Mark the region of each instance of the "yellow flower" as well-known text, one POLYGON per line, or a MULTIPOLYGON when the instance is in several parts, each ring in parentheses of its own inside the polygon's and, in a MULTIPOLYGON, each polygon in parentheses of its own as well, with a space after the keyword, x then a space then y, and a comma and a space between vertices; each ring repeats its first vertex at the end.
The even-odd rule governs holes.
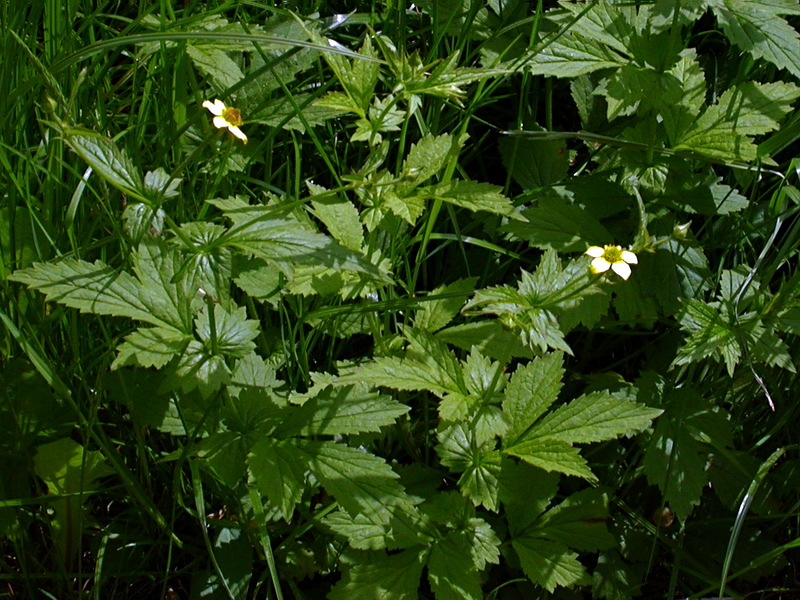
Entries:
POLYGON ((587 249, 584 254, 594 258, 591 263, 591 271, 595 274, 605 273, 610 268, 618 275, 626 281, 631 274, 630 264, 638 264, 638 259, 634 253, 626 250, 617 245, 606 245, 602 248, 598 246, 593 246, 587 249))
POLYGON ((235 136, 241 140, 245 145, 247 142, 247 136, 238 127, 243 124, 239 110, 231 107, 227 107, 221 100, 216 99, 213 103, 207 100, 203 102, 202 106, 206 108, 214 115, 213 123, 218 129, 226 128, 235 136))

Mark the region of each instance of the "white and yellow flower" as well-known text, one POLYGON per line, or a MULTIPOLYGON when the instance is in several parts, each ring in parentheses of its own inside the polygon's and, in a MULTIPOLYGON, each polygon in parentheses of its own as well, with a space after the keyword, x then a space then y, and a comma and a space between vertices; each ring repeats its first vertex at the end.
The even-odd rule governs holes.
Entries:
POLYGON ((220 129, 226 128, 235 136, 241 140, 245 145, 248 141, 247 137, 238 126, 244 125, 239 110, 231 107, 227 107, 221 100, 215 99, 213 103, 207 100, 203 102, 202 106, 206 108, 214 115, 213 122, 214 126, 220 129))
POLYGON ((591 262, 591 271, 595 274, 601 274, 611 269, 625 281, 631 276, 631 269, 629 265, 638 264, 638 260, 636 256, 633 252, 623 249, 617 245, 605 245, 604 247, 594 246, 588 248, 584 254, 594 258, 591 262))

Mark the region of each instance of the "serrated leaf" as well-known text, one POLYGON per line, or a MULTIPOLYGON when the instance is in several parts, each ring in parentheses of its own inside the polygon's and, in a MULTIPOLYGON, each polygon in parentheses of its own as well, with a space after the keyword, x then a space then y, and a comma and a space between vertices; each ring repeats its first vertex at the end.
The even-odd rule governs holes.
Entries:
POLYGON ((701 111, 705 101, 706 89, 705 79, 694 49, 686 49, 681 53, 681 57, 668 73, 679 82, 681 90, 679 98, 670 103, 666 103, 658 108, 664 122, 664 126, 670 143, 674 145, 692 125, 701 111))
POLYGON ((327 515, 322 522, 336 534, 346 537, 350 547, 360 550, 381 550, 387 548, 385 527, 370 522, 362 515, 351 516, 346 511, 338 510, 327 515))
POLYGON ((800 37, 797 32, 781 15, 786 14, 800 14, 797 3, 790 0, 707 0, 707 5, 710 6, 727 37, 734 43, 757 58, 763 58, 781 68, 789 71, 796 77, 800 78, 800 37))
POLYGON ((614 537, 607 531, 606 522, 608 515, 608 497, 606 492, 596 487, 573 494, 544 514, 530 531, 533 536, 546 538, 573 548, 585 551, 595 551, 612 547, 616 544, 614 537))
POLYGON ((236 266, 233 280, 241 289, 251 297, 262 302, 267 302, 273 306, 277 306, 284 283, 280 270, 275 266, 269 264, 262 259, 251 259, 236 266))
POLYGON ((111 370, 130 365, 137 365, 145 368, 150 367, 161 368, 176 356, 182 353, 187 344, 191 341, 192 337, 177 330, 158 327, 140 328, 125 337, 125 341, 117 347, 117 355, 111 366, 111 370))
POLYGON ((800 96, 800 88, 792 84, 780 82, 765 84, 748 82, 725 91, 719 99, 718 103, 709 107, 677 141, 673 148, 697 153, 713 159, 725 161, 754 161, 757 157, 757 149, 751 137, 777 129, 778 123, 791 109, 792 102, 800 96))
POLYGON ((414 327, 433 333, 446 325, 458 314, 466 299, 474 290, 474 285, 478 278, 460 279, 446 285, 440 286, 434 289, 421 305, 420 309, 415 312, 414 321, 414 327))
POLYGON ((195 328, 198 336, 205 344, 209 351, 218 354, 238 358, 246 356, 256 347, 253 341, 260 333, 260 325, 257 321, 246 318, 246 311, 244 307, 239 307, 232 311, 228 311, 219 304, 213 304, 214 319, 211 319, 208 313, 208 307, 197 315, 195 322, 195 328))
POLYGON ((481 504, 490 510, 497 511, 499 499, 499 481, 501 454, 494 449, 495 441, 478 442, 471 431, 461 424, 456 424, 445 429, 438 434, 439 443, 435 448, 443 465, 460 474, 459 487, 464 495, 470 499, 476 506, 481 504))
POLYGON ((329 600, 416 600, 418 596, 417 592, 424 563, 419 551, 408 550, 396 554, 388 555, 375 553, 356 555, 360 559, 347 569, 343 569, 343 577, 333 588, 328 595, 329 600))
POLYGON ((496 320, 480 320, 446 328, 436 333, 436 338, 446 343, 468 351, 475 346, 482 354, 505 363, 512 358, 532 358, 533 354, 529 348, 522 344, 519 336, 505 328, 496 320))
MULTIPOLYGON (((404 181, 400 184, 400 189, 414 187, 425 182, 443 169, 453 153, 457 154, 462 145, 458 139, 448 134, 437 136, 427 135, 411 146, 404 162, 402 172, 404 181)), ((405 194, 401 191, 401 195, 405 194)))
POLYGON ((370 453, 331 442, 320 442, 295 438, 292 442, 297 456, 336 499, 341 507, 352 515, 362 514, 372 523, 383 525, 389 524, 394 509, 411 510, 413 503, 397 480, 398 476, 384 460, 370 453))
MULTIPOLYGON (((659 487, 665 500, 680 519, 684 520, 690 515, 693 506, 699 503, 703 488, 707 482, 706 464, 709 451, 694 436, 694 431, 699 431, 706 435, 708 405, 695 391, 681 389, 669 389, 664 394, 663 404, 666 410, 657 422, 651 439, 646 448, 642 465, 649 482, 659 487)), ((723 444, 730 439, 730 432, 714 441, 723 444)))
POLYGON ((193 339, 175 364, 170 365, 160 391, 179 389, 187 393, 197 388, 203 397, 206 398, 230 381, 230 370, 223 356, 219 354, 210 354, 204 345, 193 339))
POLYGON ((612 239, 611 235, 590 211, 568 203, 561 199, 549 197, 543 199, 535 206, 522 211, 522 215, 526 218, 527 222, 512 221, 503 227, 503 231, 510 233, 515 238, 527 241, 533 246, 544 249, 552 248, 564 252, 584 251, 588 247, 595 244, 597 240, 612 239))
POLYGON ((408 412, 409 407, 397 402, 390 397, 370 391, 363 385, 350 385, 341 387, 327 387, 292 412, 276 429, 275 436, 291 436, 342 435, 369 432, 378 432, 382 426, 393 424, 398 417, 408 412))
POLYGON ((500 139, 498 146, 505 166, 514 180, 524 188, 528 190, 551 185, 560 181, 566 176, 569 166, 569 157, 565 140, 548 141, 525 138, 518 136, 505 136, 500 139))
POLYGON ((650 425, 653 419, 660 415, 663 411, 647 407, 627 400, 624 395, 605 392, 595 392, 583 395, 548 415, 533 427, 522 439, 556 440, 568 443, 589 443, 603 441, 639 431, 650 425))
POLYGON ((525 62, 525 68, 535 75, 547 75, 557 77, 575 77, 593 72, 601 69, 618 68, 628 64, 628 59, 601 43, 587 38, 579 38, 576 34, 566 33, 550 44, 530 55, 525 62))
POLYGON ((418 188, 415 192, 417 198, 434 199, 441 200, 467 209, 473 212, 484 211, 509 217, 517 220, 521 218, 516 212, 510 200, 502 192, 502 188, 491 184, 465 180, 456 180, 418 188))
POLYGON ((510 424, 510 428, 504 436, 504 444, 513 445, 525 431, 543 415, 556 399, 563 385, 563 356, 559 353, 549 353, 535 359, 526 365, 517 368, 505 390, 505 394, 502 406, 505 415, 510 424))
POLYGON ((580 455, 579 450, 564 442, 552 439, 540 439, 536 438, 518 443, 503 449, 506 454, 517 457, 530 464, 549 472, 557 472, 580 477, 596 482, 596 478, 590 469, 585 459, 580 455))
POLYGON ((185 47, 186 54, 190 57, 195 67, 212 77, 216 82, 220 89, 226 89, 232 87, 244 79, 244 75, 238 65, 228 55, 224 50, 209 45, 188 43, 185 47))
POLYGON ((670 240, 659 247, 655 254, 643 254, 639 256, 640 264, 637 273, 641 288, 651 293, 668 316, 681 309, 683 298, 692 299, 700 297, 703 292, 709 289, 710 272, 706 258, 701 247, 681 243, 677 240, 670 240))
MULTIPOLYGON (((356 252, 361 252, 364 241, 364 235, 358 212, 354 204, 346 199, 333 198, 322 200, 312 200, 315 214, 325 225, 333 238, 345 247, 356 252)), ((309 184, 309 188, 321 192, 321 188, 309 184)))
POLYGON ((470 548, 463 536, 456 532, 452 532, 443 540, 438 542, 433 548, 428 559, 428 578, 437 600, 479 600, 483 598, 479 573, 475 567, 471 557, 470 548))
POLYGON ((698 362, 704 358, 711 357, 717 360, 724 360, 728 371, 732 375, 735 367, 741 358, 742 352, 735 328, 731 326, 721 314, 718 306, 713 306, 697 300, 688 300, 680 320, 682 329, 689 334, 672 363, 677 366, 694 362, 698 362))
POLYGON ((520 537, 512 540, 512 544, 520 559, 520 563, 524 572, 533 582, 552 593, 557 586, 570 586, 580 583, 588 583, 588 576, 583 566, 577 559, 578 555, 561 544, 547 540, 530 537, 520 537))
POLYGON ((277 440, 264 437, 253 445, 247 458, 248 469, 258 488, 269 500, 272 506, 278 510, 287 522, 291 521, 291 517, 295 507, 302 497, 305 486, 307 467, 298 455, 292 440, 277 440))
POLYGON ((234 224, 225 237, 225 244, 279 264, 288 263, 311 265, 323 265, 334 269, 364 273, 382 282, 388 281, 386 277, 360 254, 342 247, 331 238, 311 230, 301 222, 275 218, 276 209, 268 206, 249 205, 236 199, 208 200, 212 204, 219 207, 234 224))
POLYGON ((163 321, 152 314, 138 297, 139 283, 126 272, 119 272, 99 260, 93 263, 71 259, 66 259, 56 263, 35 263, 32 267, 14 272, 9 276, 9 280, 19 282, 44 293, 47 301, 60 303, 83 312, 101 315, 124 316, 158 326, 171 327, 170 323, 163 321))
POLYGON ((93 171, 122 192, 143 202, 148 202, 147 195, 141 173, 124 150, 119 149, 113 141, 99 134, 87 130, 77 129, 71 129, 64 132, 64 140, 70 148, 92 167, 93 171))

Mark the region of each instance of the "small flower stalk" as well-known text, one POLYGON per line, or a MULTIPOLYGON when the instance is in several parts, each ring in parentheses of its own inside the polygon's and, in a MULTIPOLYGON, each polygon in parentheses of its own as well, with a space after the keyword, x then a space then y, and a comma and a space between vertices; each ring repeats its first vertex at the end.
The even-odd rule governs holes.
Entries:
POLYGON ((203 102, 202 106, 206 108, 214 115, 213 122, 214 126, 220 129, 226 128, 246 145, 248 140, 247 136, 239 128, 243 123, 239 109, 228 107, 221 100, 215 99, 213 103, 207 100, 203 102))
POLYGON ((618 245, 605 245, 604 247, 594 246, 588 248, 584 254, 594 258, 591 262, 591 270, 593 274, 601 274, 606 272, 610 269, 625 281, 630 277, 632 271, 630 265, 638 264, 638 260, 636 256, 632 251, 624 250, 618 245))

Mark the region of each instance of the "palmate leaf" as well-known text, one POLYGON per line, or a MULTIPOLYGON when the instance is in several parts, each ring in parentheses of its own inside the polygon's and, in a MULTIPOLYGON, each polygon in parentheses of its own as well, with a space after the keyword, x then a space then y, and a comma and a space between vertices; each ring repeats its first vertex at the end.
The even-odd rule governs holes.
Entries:
POLYGON ((710 7, 729 40, 755 57, 764 59, 800 78, 800 37, 797 32, 781 15, 790 14, 800 14, 800 7, 792 0, 705 0, 710 7))
POLYGON ((470 429, 461 424, 455 424, 441 431, 438 436, 439 444, 435 447, 442 464, 453 471, 461 474, 458 483, 460 491, 476 505, 482 505, 491 510, 496 511, 499 505, 499 481, 502 455, 495 449, 496 441, 490 439, 481 443, 470 429))
POLYGON ((556 41, 533 53, 524 64, 526 69, 535 75, 545 75, 557 77, 575 77, 593 72, 601 69, 618 68, 628 64, 629 59, 616 52, 600 42, 591 39, 581 38, 569 32, 559 37, 556 41))
POLYGON ((146 368, 150 367, 161 368, 177 355, 181 354, 191 340, 191 336, 175 330, 161 327, 152 327, 150 328, 140 328, 125 337, 125 341, 117 347, 117 355, 111 366, 112 370, 123 366, 136 365, 146 368))

